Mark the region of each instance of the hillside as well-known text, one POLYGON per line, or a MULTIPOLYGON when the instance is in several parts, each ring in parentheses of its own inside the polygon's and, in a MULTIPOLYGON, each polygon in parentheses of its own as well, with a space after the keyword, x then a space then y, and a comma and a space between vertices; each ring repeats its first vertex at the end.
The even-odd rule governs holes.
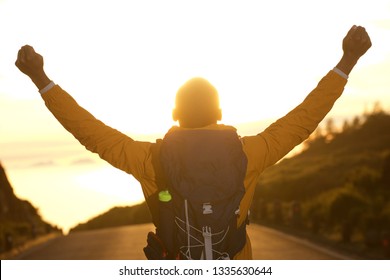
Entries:
POLYGON ((31 239, 33 239, 40 235, 46 234, 53 231, 59 231, 59 229, 55 228, 49 224, 42 220, 36 208, 28 201, 19 199, 14 193, 13 189, 7 177, 4 169, 0 163, 0 253, 7 251, 16 246, 18 246, 31 239))
POLYGON ((349 248, 376 258, 390 257, 390 115, 380 112, 367 116, 363 123, 356 122, 352 125, 345 125, 342 132, 328 132, 308 141, 304 151, 295 157, 283 160, 263 173, 257 187, 252 207, 252 221, 279 227, 286 227, 308 232, 332 241, 340 242, 349 248))
POLYGON ((350 181, 356 180, 358 176, 372 176, 372 178, 381 176, 382 168, 386 156, 390 154, 390 115, 384 114, 369 115, 366 121, 357 127, 351 127, 342 132, 323 136, 307 142, 305 151, 290 159, 285 159, 278 164, 268 169, 263 173, 257 189, 258 195, 266 199, 278 199, 286 201, 298 199, 301 200, 309 199, 327 190, 341 186, 350 181))

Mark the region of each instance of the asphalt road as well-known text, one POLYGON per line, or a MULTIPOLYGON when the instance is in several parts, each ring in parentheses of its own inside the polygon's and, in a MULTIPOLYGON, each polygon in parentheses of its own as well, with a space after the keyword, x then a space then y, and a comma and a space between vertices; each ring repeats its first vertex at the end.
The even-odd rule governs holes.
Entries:
MULTIPOLYGON (((32 260, 129 260, 143 260, 145 257, 142 250, 146 243, 146 236, 147 232, 153 230, 153 224, 145 224, 143 225, 129 226, 97 230, 74 233, 66 236, 61 236, 31 248, 13 257, 13 259, 32 260)), ((252 245, 254 259, 279 260, 322 260, 349 259, 347 257, 315 245, 307 241, 293 237, 259 225, 251 224, 248 228, 248 233, 250 237, 252 245)))

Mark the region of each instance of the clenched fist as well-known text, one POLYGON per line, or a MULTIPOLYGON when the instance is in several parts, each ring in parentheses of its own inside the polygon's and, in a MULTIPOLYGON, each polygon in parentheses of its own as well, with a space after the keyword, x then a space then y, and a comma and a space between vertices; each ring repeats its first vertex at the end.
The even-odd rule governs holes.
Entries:
POLYGON ((34 49, 30 45, 25 45, 19 50, 17 58, 15 64, 21 72, 29 76, 34 83, 40 90, 50 83, 50 79, 46 75, 43 67, 44 65, 43 58, 40 54, 36 53, 34 49))
POLYGON ((354 25, 349 31, 343 41, 343 47, 344 55, 351 57, 351 59, 355 59, 357 60, 366 53, 366 52, 372 45, 370 38, 364 27, 354 25))
POLYGON ((342 57, 340 61, 336 67, 343 72, 348 75, 351 71, 361 56, 363 56, 372 45, 370 38, 364 27, 354 25, 349 31, 343 40, 342 47, 344 52, 342 57))

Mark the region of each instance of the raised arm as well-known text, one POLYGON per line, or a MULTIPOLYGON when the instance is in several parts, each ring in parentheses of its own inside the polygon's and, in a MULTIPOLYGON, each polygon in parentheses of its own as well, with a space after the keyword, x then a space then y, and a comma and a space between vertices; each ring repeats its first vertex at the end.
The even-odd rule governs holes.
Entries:
POLYGON ((309 94, 301 104, 271 125, 263 132, 256 136, 249 137, 245 140, 249 150, 252 151, 253 161, 256 162, 256 169, 260 172, 269 166, 274 164, 310 135, 331 109, 334 103, 343 92, 349 74, 359 59, 371 46, 371 41, 365 29, 359 26, 353 26, 343 40, 343 55, 340 61, 333 70, 328 73, 319 83, 317 87, 309 94))
POLYGON ((20 70, 30 78, 40 91, 47 107, 62 125, 67 130, 83 145, 89 150, 100 155, 100 157, 119 169, 131 174, 138 179, 144 176, 143 163, 149 155, 149 150, 151 143, 141 142, 135 141, 129 137, 97 120, 93 115, 83 108, 67 93, 49 79, 44 70, 44 62, 42 56, 34 51, 31 46, 24 46, 19 50, 17 59, 15 64, 20 70))

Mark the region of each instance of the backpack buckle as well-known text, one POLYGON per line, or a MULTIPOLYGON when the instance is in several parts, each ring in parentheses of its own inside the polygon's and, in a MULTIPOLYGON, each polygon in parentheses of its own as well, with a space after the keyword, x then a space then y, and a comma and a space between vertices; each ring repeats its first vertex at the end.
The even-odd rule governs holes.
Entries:
POLYGON ((214 213, 213 212, 211 203, 203 203, 203 214, 205 215, 214 213))

